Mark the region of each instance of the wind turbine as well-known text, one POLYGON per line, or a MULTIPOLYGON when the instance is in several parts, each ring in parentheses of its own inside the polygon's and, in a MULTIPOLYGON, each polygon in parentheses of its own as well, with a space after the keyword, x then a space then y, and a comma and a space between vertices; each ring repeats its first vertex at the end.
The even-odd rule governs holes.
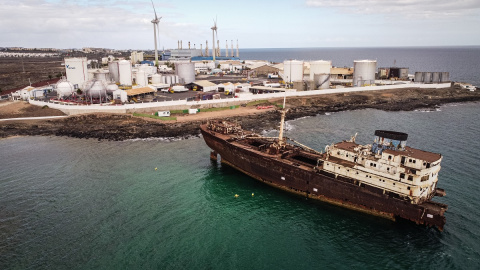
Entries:
POLYGON ((211 27, 213 38, 212 42, 213 44, 212 43, 213 47, 212 49, 213 61, 215 62, 216 59, 215 58, 216 53, 215 46, 215 36, 216 34, 218 39, 217 27, 217 23, 215 18, 214 22, 214 26, 212 27, 211 27))
POLYGON ((157 41, 157 32, 159 37, 159 30, 158 25, 162 17, 158 18, 156 12, 153 2, 153 0, 151 0, 151 1, 155 16, 155 19, 151 21, 153 24, 154 28, 154 32, 155 50, 155 66, 159 67, 158 66, 158 58, 157 41))

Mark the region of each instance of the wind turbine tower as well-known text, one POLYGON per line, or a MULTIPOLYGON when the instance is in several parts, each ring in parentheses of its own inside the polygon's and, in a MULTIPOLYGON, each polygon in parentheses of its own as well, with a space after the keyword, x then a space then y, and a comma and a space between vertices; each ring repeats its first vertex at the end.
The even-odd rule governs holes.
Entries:
POLYGON ((159 22, 162 17, 158 18, 156 12, 153 2, 153 0, 151 0, 152 6, 154 10, 155 18, 155 19, 151 21, 153 23, 154 29, 154 33, 155 51, 155 66, 159 67, 158 66, 158 57, 157 40, 157 32, 159 36, 159 30, 158 26, 159 22))
POLYGON ((226 40, 226 52, 225 50, 226 55, 224 56, 228 57, 228 40, 226 40))
POLYGON ((215 35, 216 33, 218 37, 217 31, 217 27, 216 20, 214 22, 214 26, 212 27, 211 28, 213 36, 212 45, 213 46, 212 51, 213 61, 215 62, 216 58, 215 60, 216 53, 215 46, 215 35))

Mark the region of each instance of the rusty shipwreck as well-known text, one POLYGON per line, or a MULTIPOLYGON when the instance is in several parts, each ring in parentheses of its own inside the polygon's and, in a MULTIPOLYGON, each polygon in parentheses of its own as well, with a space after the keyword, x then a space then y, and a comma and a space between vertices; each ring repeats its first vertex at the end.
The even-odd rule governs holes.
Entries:
POLYGON ((406 146, 407 134, 399 132, 376 130, 373 145, 360 145, 355 142, 355 135, 349 140, 327 146, 324 153, 319 152, 283 136, 283 129, 286 110, 282 110, 279 137, 264 137, 249 131, 243 130, 238 124, 222 121, 210 121, 200 126, 205 143, 212 149, 211 158, 216 159, 219 154, 222 162, 264 183, 299 195, 395 220, 401 218, 443 230, 446 220, 444 215, 448 205, 432 201, 433 196, 445 196, 445 191, 437 187, 438 175, 442 158, 440 154, 428 152, 406 146))

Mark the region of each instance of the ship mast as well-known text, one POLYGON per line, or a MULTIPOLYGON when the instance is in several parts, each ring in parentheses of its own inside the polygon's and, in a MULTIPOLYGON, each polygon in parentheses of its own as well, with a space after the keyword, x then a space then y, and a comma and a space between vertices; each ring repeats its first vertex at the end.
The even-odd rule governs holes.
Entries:
POLYGON ((285 103, 286 105, 286 92, 285 94, 283 103, 283 107, 281 113, 281 117, 280 128, 279 133, 278 142, 280 146, 284 145, 285 143, 283 136, 284 130, 284 124, 286 112, 285 103))

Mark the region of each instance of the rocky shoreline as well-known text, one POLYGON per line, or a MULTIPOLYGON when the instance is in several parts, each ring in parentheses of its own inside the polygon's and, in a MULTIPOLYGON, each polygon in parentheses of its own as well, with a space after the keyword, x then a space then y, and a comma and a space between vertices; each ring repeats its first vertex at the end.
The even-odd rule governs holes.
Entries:
MULTIPOLYGON (((140 139, 156 137, 178 137, 199 136, 199 125, 207 120, 208 114, 205 119, 200 121, 178 122, 171 123, 136 117, 124 114, 87 114, 52 120, 18 121, 0 122, 0 138, 15 136, 64 136, 78 138, 121 141, 131 139, 140 139)), ((480 93, 466 91, 462 89, 452 87, 444 89, 407 89, 350 93, 318 96, 305 98, 290 98, 287 102, 289 110, 287 120, 308 116, 313 116, 323 113, 365 109, 370 108, 388 111, 408 111, 423 108, 432 108, 448 103, 480 101, 480 93)), ((276 128, 280 117, 277 111, 268 111, 262 113, 224 118, 226 120, 240 122, 245 129, 257 131, 276 128)), ((270 100, 269 102, 278 104, 280 100, 270 100)))

